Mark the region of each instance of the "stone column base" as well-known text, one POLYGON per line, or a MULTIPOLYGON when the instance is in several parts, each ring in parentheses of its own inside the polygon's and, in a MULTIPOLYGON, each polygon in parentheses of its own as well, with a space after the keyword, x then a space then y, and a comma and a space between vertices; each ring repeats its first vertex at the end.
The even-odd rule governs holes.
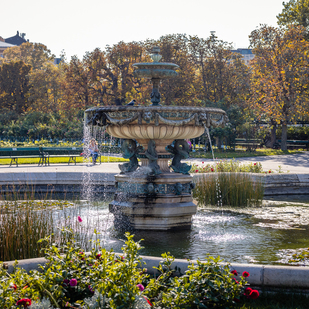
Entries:
POLYGON ((155 230, 191 229, 192 216, 196 213, 197 207, 193 202, 191 195, 192 184, 192 176, 172 173, 168 173, 155 176, 141 176, 137 178, 132 175, 116 175, 115 178, 117 182, 117 189, 114 199, 109 206, 110 212, 114 214, 116 229, 122 229, 155 230))

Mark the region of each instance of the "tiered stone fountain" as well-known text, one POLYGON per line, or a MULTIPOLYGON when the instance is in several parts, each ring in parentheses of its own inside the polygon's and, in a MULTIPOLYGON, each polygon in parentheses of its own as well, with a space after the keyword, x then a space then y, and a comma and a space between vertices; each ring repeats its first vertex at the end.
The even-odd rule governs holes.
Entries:
POLYGON ((152 56, 153 62, 149 63, 137 63, 133 65, 136 77, 152 79, 153 87, 151 98, 152 105, 145 107, 132 105, 122 106, 97 107, 86 110, 85 114, 86 124, 94 126, 105 127, 107 132, 112 136, 123 139, 122 148, 124 158, 130 161, 119 166, 121 173, 115 176, 116 184, 116 193, 109 209, 114 214, 116 227, 120 228, 130 226, 135 229, 154 230, 187 229, 191 227, 192 216, 196 213, 197 206, 193 203, 191 191, 194 187, 189 171, 191 167, 180 161, 189 157, 189 147, 185 139, 195 138, 201 136, 207 127, 224 125, 228 120, 226 114, 223 110, 215 108, 180 107, 160 106, 161 97, 159 87, 161 79, 177 76, 176 70, 180 68, 176 64, 160 62, 159 48, 154 47, 152 56), (141 165, 139 165, 138 158, 140 159, 141 165), (172 164, 168 164, 172 158, 172 164))

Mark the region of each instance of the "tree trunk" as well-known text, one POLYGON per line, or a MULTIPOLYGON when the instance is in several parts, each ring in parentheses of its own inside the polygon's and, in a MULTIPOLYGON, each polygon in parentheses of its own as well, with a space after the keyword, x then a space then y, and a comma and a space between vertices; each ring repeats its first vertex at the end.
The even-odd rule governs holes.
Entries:
POLYGON ((282 125, 282 130, 281 145, 281 150, 285 151, 286 149, 287 151, 287 124, 285 123, 283 124, 282 125))
POLYGON ((276 141, 276 131, 277 127, 276 123, 274 123, 271 128, 271 137, 270 144, 270 148, 274 148, 273 147, 276 141))

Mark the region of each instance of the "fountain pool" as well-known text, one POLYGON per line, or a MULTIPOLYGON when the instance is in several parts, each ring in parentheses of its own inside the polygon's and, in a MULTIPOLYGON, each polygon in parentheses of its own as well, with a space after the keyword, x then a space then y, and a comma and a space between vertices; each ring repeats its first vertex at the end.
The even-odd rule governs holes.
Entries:
MULTIPOLYGON (((309 248, 308 234, 309 230, 309 203, 296 203, 265 201, 263 207, 238 208, 216 207, 199 207, 197 212, 193 217, 191 230, 167 231, 156 232, 147 230, 141 231, 134 231, 136 241, 143 238, 141 255, 158 256, 167 251, 176 258, 191 259, 203 258, 208 254, 221 257, 225 262, 240 263, 272 264, 287 263, 288 257, 299 248, 309 248)), ((81 223, 96 228, 101 232, 106 249, 113 248, 116 252, 120 250, 123 243, 119 240, 124 238, 123 234, 115 229, 113 223, 113 217, 108 210, 108 203, 99 203, 94 206, 83 206, 79 207, 80 215, 85 220, 81 223), (106 223, 100 225, 96 220, 106 223)))

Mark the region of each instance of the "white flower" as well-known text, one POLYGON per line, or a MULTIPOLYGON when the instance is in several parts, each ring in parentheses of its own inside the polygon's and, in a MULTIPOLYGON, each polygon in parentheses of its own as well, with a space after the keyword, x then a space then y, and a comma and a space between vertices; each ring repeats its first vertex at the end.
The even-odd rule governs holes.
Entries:
POLYGON ((43 298, 43 299, 37 302, 32 302, 31 307, 30 305, 29 309, 52 309, 55 307, 52 307, 49 299, 47 298, 43 298))

